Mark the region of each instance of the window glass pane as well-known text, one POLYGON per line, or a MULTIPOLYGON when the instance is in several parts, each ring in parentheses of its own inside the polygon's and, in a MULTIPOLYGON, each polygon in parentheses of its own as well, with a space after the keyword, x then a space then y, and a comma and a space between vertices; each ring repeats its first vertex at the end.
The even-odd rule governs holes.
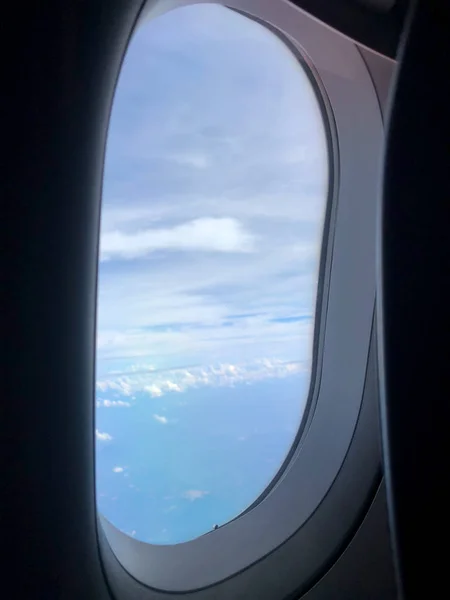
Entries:
POLYGON ((99 510, 117 527, 138 539, 160 545, 187 541, 231 520, 252 503, 273 479, 290 449, 301 422, 310 382, 314 314, 323 223, 328 187, 328 159, 323 117, 311 84, 302 66, 280 39, 263 26, 224 7, 201 4, 178 9, 143 23, 134 35, 123 66, 114 101, 106 153, 99 276, 96 403, 97 497, 99 510))

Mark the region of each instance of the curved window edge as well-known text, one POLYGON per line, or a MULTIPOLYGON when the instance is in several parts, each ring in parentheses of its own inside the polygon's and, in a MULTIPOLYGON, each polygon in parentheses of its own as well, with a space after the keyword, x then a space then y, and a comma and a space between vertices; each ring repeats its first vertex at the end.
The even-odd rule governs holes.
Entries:
MULTIPOLYGON (((314 308, 314 319, 311 357, 311 368, 304 410, 297 432, 291 445, 290 449, 277 472, 267 486, 251 504, 228 522, 218 526, 220 528, 239 518, 254 508, 268 496, 283 476, 285 472, 299 448, 313 416, 320 386, 322 342, 324 326, 324 315, 328 299, 328 285, 331 271, 332 251, 334 232, 333 224, 336 214, 338 200, 339 154, 337 130, 332 107, 325 88, 314 65, 302 47, 289 37, 279 28, 266 21, 239 9, 227 7, 241 15, 258 23, 277 37, 288 49, 308 79, 320 110, 326 139, 328 163, 328 186, 322 228, 322 235, 320 247, 316 296, 314 308)), ((202 535, 208 535, 213 532, 209 531, 202 535)))
MULTIPOLYGON (((238 517, 221 528, 219 530, 225 527, 234 521, 239 521, 239 519, 249 512, 259 504, 277 488, 277 484, 283 477, 289 473, 289 468, 293 460, 301 449, 301 441, 308 431, 308 427, 314 417, 313 404, 313 395, 317 398, 320 394, 320 377, 318 373, 317 363, 316 365, 315 372, 311 374, 310 389, 309 395, 310 397, 310 405, 309 410, 306 410, 302 422, 302 432, 298 434, 296 442, 291 453, 290 459, 286 460, 276 477, 276 481, 272 482, 269 491, 267 491, 256 500, 251 506, 238 516, 238 517)), ((323 243, 320 260, 320 268, 324 274, 322 282, 324 288, 321 292, 317 289, 316 304, 316 318, 314 328, 314 338, 318 340, 316 344, 320 344, 320 331, 325 327, 323 319, 327 317, 327 312, 324 301, 325 291, 328 295, 329 290, 327 284, 327 278, 331 270, 331 266, 333 259, 332 255, 333 243, 329 236, 334 234, 334 229, 329 227, 329 231, 323 238, 323 243), (322 314, 320 320, 317 319, 319 307, 319 303, 322 314)), ((270 29, 274 28, 281 32, 281 36, 283 36, 283 40, 286 44, 286 36, 288 40, 293 38, 293 42, 298 52, 299 48, 295 37, 282 30, 278 23, 274 24, 277 20, 277 19, 270 20, 270 18, 265 18, 263 19, 257 15, 254 17, 246 12, 245 11, 245 7, 241 8, 243 5, 250 4, 254 6, 255 2, 243 0, 239 1, 237 0, 234 2, 229 2, 228 4, 238 5, 238 11, 242 10, 245 15, 260 21, 270 29)), ((324 223, 324 232, 326 232, 326 228, 332 220, 332 213, 336 211, 337 198, 334 198, 333 201, 327 203, 327 218, 331 220, 324 223)), ((312 20, 306 15, 302 14, 297 11, 296 14, 297 18, 306 21, 312 20)), ((104 530, 100 533, 103 540, 105 534, 105 530, 110 528, 107 525, 103 526, 99 523, 99 528, 104 530)), ((174 2, 171 4, 182 5, 191 4, 191 2, 183 0, 180 2, 174 2)), ((326 108, 329 110, 329 115, 333 116, 333 108, 331 100, 330 102, 330 106, 326 108)), ((328 125, 334 122, 329 118, 326 124, 327 133, 332 127, 328 128, 328 125)), ((333 150, 335 153, 339 140, 335 131, 336 141, 333 150)), ((105 541, 110 547, 110 542, 105 538, 102 543, 103 552, 105 548, 105 541)), ((191 587, 187 588, 178 588, 178 592, 185 592, 189 589, 195 589, 191 587)), ((306 61, 309 54, 307 54, 308 50, 307 47, 305 52, 301 52, 306 61)), ((326 97, 321 90, 320 98, 325 102, 326 97)), ((334 32, 329 31, 328 34, 334 36, 339 35, 334 32)), ((168 589, 164 589, 163 594, 166 596, 169 591, 168 589)), ((335 176, 339 177, 339 169, 336 169, 335 176)), ((316 68, 312 60, 312 68, 314 73, 316 68)), ((317 347, 317 360, 319 363, 319 350, 317 347)), ((313 26, 324 28, 320 24, 316 23, 313 26)), ((232 573, 229 578, 235 577, 236 573, 232 573)), ((347 39, 346 44, 354 46, 347 39)), ((311 67, 309 64, 306 73, 310 71, 311 67)), ((218 531, 215 531, 210 534, 217 535, 218 531)), ((330 185, 330 193, 333 193, 333 189, 330 185)), ((110 538, 110 534, 106 534, 106 538, 110 538)), ((131 541, 135 544, 139 544, 134 540, 131 541)), ((276 547, 273 552, 277 551, 279 547, 276 547)), ((354 432, 356 431, 357 425, 355 424, 354 432)), ((267 555, 259 559, 259 560, 263 560, 267 555)), ((207 569, 206 564, 201 567, 207 569)), ((157 5, 161 5, 162 3, 158 1, 157 5)), ((216 582, 209 585, 215 586, 216 582)), ((316 79, 320 82, 320 76, 316 79)), ((292 6, 290 10, 295 10, 292 6)), ((314 516, 316 511, 312 512, 314 516)), ((210 535, 209 533, 204 535, 206 536, 210 535)), ((246 571, 249 567, 247 564, 246 571)), ((156 6, 154 2, 152 6, 156 6)), ((320 67, 318 70, 320 75, 320 67)), ((332 174, 330 168, 330 176, 332 174)), ((334 186, 334 190, 336 190, 336 186, 334 186)), ((185 544, 189 544, 192 542, 188 542, 185 544)), ((251 562, 251 566, 255 565, 251 562)), ((204 585, 202 589, 206 589, 204 585)), ((330 157, 333 156, 330 152, 330 157)), ((147 589, 150 591, 150 588, 144 588, 147 589)), ((271 8, 268 9, 270 12, 271 8)), ((325 495, 327 496, 329 492, 325 495)))

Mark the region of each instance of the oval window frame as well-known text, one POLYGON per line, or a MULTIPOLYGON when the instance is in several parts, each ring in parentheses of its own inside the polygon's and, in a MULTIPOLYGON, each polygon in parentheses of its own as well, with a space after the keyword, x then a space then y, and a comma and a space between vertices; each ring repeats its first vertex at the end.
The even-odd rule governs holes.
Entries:
MULTIPOLYGON (((336 539, 342 539, 344 525, 354 521, 355 509, 365 505, 379 474, 378 432, 373 399, 376 387, 374 359, 369 362, 375 289, 375 227, 376 184, 367 190, 367 181, 376 183, 383 136, 382 116, 370 74, 356 46, 345 38, 322 25, 293 6, 281 1, 233 0, 226 5, 268 25, 300 53, 313 72, 329 114, 335 175, 329 212, 330 227, 322 258, 324 273, 320 315, 315 316, 321 368, 316 370, 311 385, 311 399, 316 398, 306 420, 302 438, 279 477, 264 498, 231 522, 215 531, 185 543, 172 546, 155 546, 138 541, 122 533, 100 515, 99 534, 107 576, 114 590, 128 589, 129 598, 147 599, 190 592, 206 598, 217 597, 220 589, 227 590, 230 581, 260 581, 270 579, 267 561, 281 564, 279 556, 288 541, 296 540, 295 571, 297 580, 303 562, 305 579, 312 562, 304 552, 311 552, 303 534, 322 512, 324 522, 332 525, 323 508, 330 493, 342 477, 344 463, 348 461, 358 438, 364 447, 364 462, 353 456, 353 472, 361 484, 346 508, 339 524, 324 530, 335 540, 327 545, 336 550, 336 539), (376 142, 369 147, 364 144, 364 136, 354 143, 355 120, 364 124, 364 134, 376 142), (336 410, 332 388, 340 387, 345 402, 336 410), (334 448, 321 453, 321 438, 334 442, 334 448), (356 239, 362 252, 357 261, 351 259, 356 239), (347 339, 346 352, 335 348, 338 339, 347 339), (338 435, 329 437, 330 425, 338 425, 338 435), (358 232, 351 222, 356 212, 360 226, 358 232), (355 164, 362 165, 362 173, 356 169, 359 179, 355 187, 355 164), (311 468, 318 459, 323 461, 321 471, 311 468), (342 303, 349 293, 352 301, 347 309, 342 303), (363 204, 358 197, 362 189, 368 197, 363 204), (350 335, 343 328, 343 321, 352 325, 350 335), (362 407, 364 389, 370 398, 362 407), (351 262, 355 262, 350 278, 347 272, 351 262), (310 492, 303 494, 306 481, 310 492), (352 105, 360 107, 356 115, 352 105), (335 363, 340 357, 341 370, 335 363)), ((140 19, 156 16, 164 11, 193 3, 185 0, 176 0, 170 3, 152 2, 140 19)), ((257 595, 262 598, 273 598, 273 587, 268 580, 257 595)), ((285 581, 292 586, 292 575, 284 574, 285 581)), ((320 548, 323 557, 329 554, 320 548)))

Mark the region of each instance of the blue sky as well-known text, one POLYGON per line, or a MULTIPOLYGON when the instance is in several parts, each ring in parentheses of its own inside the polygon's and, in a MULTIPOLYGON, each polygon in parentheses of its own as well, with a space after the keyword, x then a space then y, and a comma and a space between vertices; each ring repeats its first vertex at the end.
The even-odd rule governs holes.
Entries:
POLYGON ((170 12, 144 23, 131 41, 116 91, 107 146, 102 216, 97 348, 97 490, 99 507, 107 518, 129 534, 154 543, 177 543, 208 531, 216 523, 223 524, 249 505, 270 481, 290 447, 302 415, 309 380, 313 318, 328 173, 325 138, 321 114, 307 76, 282 42, 259 24, 220 6, 195 5, 170 12))

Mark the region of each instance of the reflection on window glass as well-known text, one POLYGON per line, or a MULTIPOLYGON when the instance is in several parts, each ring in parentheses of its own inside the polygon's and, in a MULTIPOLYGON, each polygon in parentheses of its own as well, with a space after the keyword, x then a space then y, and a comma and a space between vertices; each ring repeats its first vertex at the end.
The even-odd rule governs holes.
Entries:
POLYGON ((98 313, 96 403, 97 495, 99 510, 117 527, 140 540, 158 544, 170 544, 190 540, 237 516, 263 492, 284 461, 300 425, 309 386, 317 277, 328 182, 328 162, 322 114, 306 73, 284 44, 268 29, 237 13, 216 5, 196 5, 172 11, 142 24, 134 36, 122 68, 112 112, 106 157, 101 232, 98 313))

